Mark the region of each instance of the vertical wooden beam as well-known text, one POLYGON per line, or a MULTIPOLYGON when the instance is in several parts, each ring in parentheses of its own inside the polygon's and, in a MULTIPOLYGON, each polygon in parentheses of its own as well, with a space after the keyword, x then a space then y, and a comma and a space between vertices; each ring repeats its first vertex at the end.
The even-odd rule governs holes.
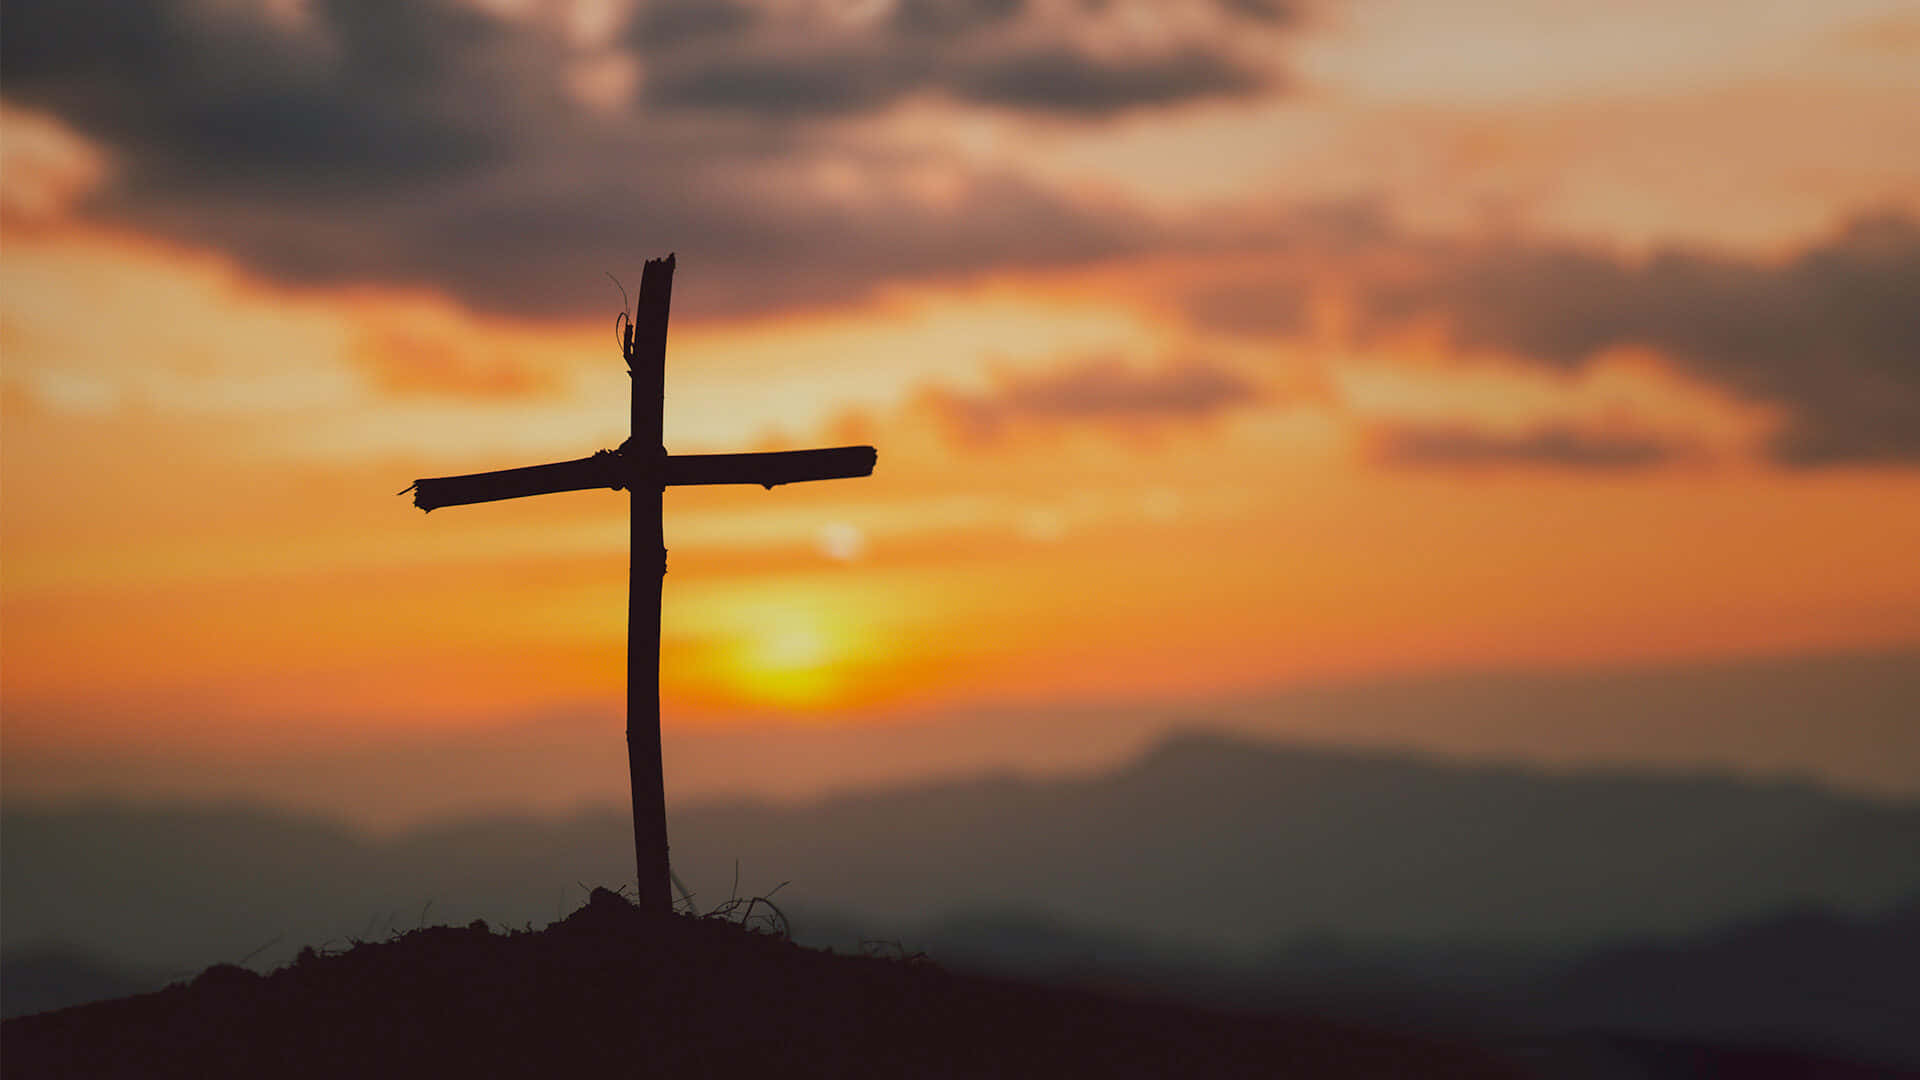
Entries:
POLYGON ((626 452, 635 458, 630 489, 630 573, 627 692, 627 734, 637 873, 637 905, 643 910, 665 915, 672 910, 661 744, 659 682, 662 592, 666 567, 663 522, 666 453, 663 442, 665 349, 675 260, 673 255, 646 262, 633 321, 632 347, 629 358, 632 379, 631 438, 626 452), (658 551, 657 575, 652 553, 658 551))

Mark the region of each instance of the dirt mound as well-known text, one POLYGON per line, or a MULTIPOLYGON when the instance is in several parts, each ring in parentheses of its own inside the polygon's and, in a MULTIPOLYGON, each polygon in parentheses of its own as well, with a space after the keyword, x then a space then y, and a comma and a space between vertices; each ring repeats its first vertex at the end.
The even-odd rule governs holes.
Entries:
POLYGON ((223 964, 161 992, 7 1021, 4 1030, 6 1076, 557 1076, 889 1076, 1504 1076, 1512 1071, 1472 1048, 1303 1017, 1233 1015, 950 973, 922 960, 834 955, 715 919, 647 916, 611 892, 596 889, 586 907, 541 932, 495 932, 483 924, 428 928, 330 955, 305 949, 292 965, 265 976, 223 964))

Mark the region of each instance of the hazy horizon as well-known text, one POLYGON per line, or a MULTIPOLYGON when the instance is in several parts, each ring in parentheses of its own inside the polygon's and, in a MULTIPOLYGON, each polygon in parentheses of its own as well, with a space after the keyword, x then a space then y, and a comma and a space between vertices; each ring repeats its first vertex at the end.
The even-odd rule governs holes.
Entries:
MULTIPOLYGON (((1558 770, 1628 769, 1672 773, 1697 771, 1810 783, 1857 796, 1905 802, 1920 797, 1920 732, 1906 707, 1920 692, 1920 654, 1894 652, 1577 672, 1479 673, 1304 687, 1209 703, 980 709, 820 731, 765 721, 666 733, 668 799, 676 807, 746 799, 787 804, 851 791, 905 787, 995 773, 1043 777, 1110 770, 1167 737, 1206 731, 1305 746, 1413 753, 1444 760, 1558 770), (1667 732, 1665 742, 1645 739, 1650 728, 1667 732)), ((445 820, 520 812, 549 816, 627 806, 620 716, 604 707, 558 712, 476 731, 412 734, 366 744, 344 740, 153 753, 65 752, 42 745, 10 746, 0 766, 7 803, 233 801, 319 814, 383 833, 445 820)))
MULTIPOLYGON (((1695 934, 1810 908, 1869 915, 1920 899, 1920 869, 1905 857, 1920 829, 1920 799, 1878 801, 1789 781, 1654 769, 1557 770, 1425 758, 1405 752, 1268 744, 1243 733, 1175 736, 1112 766, 1044 777, 990 773, 846 792, 800 803, 724 802, 678 806, 671 814, 674 869, 705 911, 729 895, 761 895, 779 885, 782 905, 869 933, 1000 913, 1172 947, 1250 956, 1317 933, 1352 942, 1556 952, 1663 934, 1695 934)), ((279 934, 270 963, 389 911, 461 925, 476 916, 503 925, 561 917, 593 885, 631 884, 632 847, 626 806, 553 817, 495 813, 372 833, 325 816, 243 803, 159 802, 6 807, 5 940, 12 946, 63 942, 139 963, 208 963, 279 934)))

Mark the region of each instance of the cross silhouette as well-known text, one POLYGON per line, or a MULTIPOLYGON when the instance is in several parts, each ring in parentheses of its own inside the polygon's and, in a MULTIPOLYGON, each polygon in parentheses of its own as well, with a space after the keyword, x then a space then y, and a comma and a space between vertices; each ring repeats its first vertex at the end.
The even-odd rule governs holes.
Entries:
POLYGON ((421 510, 592 488, 628 489, 631 494, 627 707, 627 735, 637 871, 638 905, 645 910, 668 914, 672 908, 660 735, 659 684, 660 604, 666 566, 663 524, 664 489, 669 486, 748 483, 771 487, 792 482, 869 476, 878 456, 872 446, 853 446, 784 452, 670 456, 663 444, 665 346, 675 259, 671 255, 646 262, 638 302, 621 342, 632 380, 631 437, 620 447, 571 461, 475 474, 418 480, 409 488, 421 510), (660 546, 659 584, 643 582, 639 551, 654 541, 660 546))

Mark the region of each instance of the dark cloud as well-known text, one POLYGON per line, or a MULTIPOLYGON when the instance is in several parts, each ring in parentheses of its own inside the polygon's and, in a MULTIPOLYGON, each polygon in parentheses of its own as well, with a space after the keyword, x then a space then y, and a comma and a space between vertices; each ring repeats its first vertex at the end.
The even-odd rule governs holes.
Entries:
POLYGON ((1234 281, 1197 286, 1181 297, 1181 310, 1189 321, 1199 328, 1252 337, 1262 337, 1297 334, 1307 327, 1307 283, 1296 280, 1234 281))
POLYGON ((944 390, 930 395, 926 403, 957 437, 968 442, 990 442, 1009 433, 1071 425, 1093 425, 1135 433, 1170 423, 1203 421, 1260 399, 1259 387, 1237 372, 1196 361, 1149 370, 1137 369, 1112 358, 1093 358, 1051 371, 1003 378, 992 392, 968 395, 944 390))
MULTIPOLYGON (((934 93, 965 102, 1011 110, 1099 117, 1136 109, 1255 94, 1275 87, 1272 72, 1241 55, 1224 34, 1211 40, 1156 43, 1120 53, 1091 50, 1072 26, 1022 18, 1026 5, 1014 0, 902 0, 886 18, 861 27, 796 25, 766 19, 726 16, 731 34, 703 34, 694 48, 687 33, 648 33, 652 21, 693 25, 694 16, 682 16, 675 6, 641 9, 631 38, 648 58, 647 100, 656 105, 786 117, 800 114, 847 115, 879 109, 914 94, 934 93)), ((713 16, 701 15, 697 26, 704 30, 713 16)))
POLYGON ((1475 466, 1534 464, 1558 467, 1616 469, 1658 464, 1683 456, 1678 447, 1646 436, 1588 432, 1565 426, 1552 426, 1517 435, 1503 435, 1463 426, 1388 425, 1373 432, 1372 447, 1374 459, 1391 465, 1475 466))
POLYGON ((1272 86, 1270 75, 1221 52, 1197 49, 1125 61, 1109 60, 1061 46, 1002 56, 955 72, 951 88, 965 100, 1028 109, 1100 115, 1143 106, 1167 105, 1215 97, 1247 96, 1272 86))
POLYGON ((977 31, 1000 24, 1019 15, 1027 6, 1025 0, 897 0, 891 16, 892 28, 904 33, 946 36, 977 31))
POLYGON ((1218 0, 1219 6, 1224 10, 1234 15, 1263 22, 1276 23, 1290 22, 1300 14, 1297 5, 1280 0, 1218 0))
POLYGON ((758 21, 760 10, 753 5, 726 0, 651 0, 642 6, 632 20, 627 37, 628 44, 652 51, 665 51, 702 41, 733 36, 745 32, 758 21))
POLYGON ((442 180, 500 161, 511 151, 509 135, 484 113, 486 63, 509 45, 497 23, 446 0, 393 4, 355 0, 323 0, 315 5, 325 33, 307 34, 242 9, 205 4, 100 0, 10 0, 0 47, 7 99, 48 109, 110 147, 131 171, 126 181, 161 197, 172 191, 244 190, 264 184, 307 197, 442 180))
POLYGON ((782 113, 847 113, 871 110, 895 101, 922 79, 909 62, 882 53, 861 51, 827 52, 810 55, 749 55, 725 56, 686 66, 666 64, 649 80, 648 95, 652 103, 679 108, 735 109, 757 114, 782 113))
POLYGON ((1434 258, 1432 272, 1415 283, 1373 290, 1368 299, 1372 320, 1389 324, 1421 312, 1441 312, 1464 344, 1501 350, 1565 370, 1579 369, 1609 346, 1649 346, 1665 352, 1684 372, 1748 400, 1781 407, 1790 419, 1769 448, 1779 461, 1796 464, 1879 460, 1920 461, 1920 229, 1920 222, 1893 213, 1863 216, 1783 262, 1770 262, 1672 250, 1638 263, 1582 248, 1505 245, 1434 258))
POLYGON ((609 42, 576 43, 552 20, 495 17, 462 0, 313 0, 296 19, 218 0, 8 0, 0 50, 0 90, 11 103, 49 110, 110 152, 114 179, 79 209, 95 218, 232 255, 253 269, 294 284, 375 283, 439 289, 472 306, 528 315, 572 315, 609 306, 599 275, 677 249, 690 273, 676 300, 683 314, 760 311, 784 305, 852 300, 885 280, 1078 263, 1167 244, 1170 230, 1125 209, 1091 208, 1018 177, 850 138, 840 122, 922 93, 1070 119, 1257 90, 1244 41, 1147 41, 1136 54, 1085 53, 1080 28, 1058 10, 1003 0, 921 0, 863 22, 834 17, 835 8, 728 0, 648 0, 609 42), (627 56, 641 75, 634 100, 591 109, 570 89, 577 66, 627 56), (859 177, 857 200, 809 181, 817 164, 859 177), (939 199, 917 195, 911 179, 933 169, 949 179, 939 199))
POLYGON ((771 192, 742 192, 726 178, 665 170, 629 178, 569 177, 533 197, 510 179, 450 198, 304 222, 283 214, 144 217, 164 230, 245 254, 255 266, 286 282, 329 285, 377 277, 446 287, 476 309, 525 314, 613 313, 620 300, 601 272, 636 276, 641 259, 677 251, 680 269, 674 300, 676 318, 752 313, 853 300, 881 282, 1003 269, 1067 264, 1141 249, 1163 241, 1150 223, 1085 215, 1030 186, 1007 178, 979 178, 948 211, 930 215, 908 201, 882 201, 857 213, 771 192))
POLYGON ((1099 117, 1142 107, 1173 105, 1207 98, 1251 95, 1274 85, 1270 75, 1226 54, 1199 49, 1126 59, 1102 58, 1068 46, 995 50, 976 57, 943 55, 930 43, 925 52, 901 45, 879 48, 870 43, 808 53, 776 50, 722 56, 691 63, 663 62, 648 83, 650 101, 675 108, 725 109, 754 114, 844 114, 876 110, 917 91, 934 90, 965 102, 1031 112, 1099 117))

